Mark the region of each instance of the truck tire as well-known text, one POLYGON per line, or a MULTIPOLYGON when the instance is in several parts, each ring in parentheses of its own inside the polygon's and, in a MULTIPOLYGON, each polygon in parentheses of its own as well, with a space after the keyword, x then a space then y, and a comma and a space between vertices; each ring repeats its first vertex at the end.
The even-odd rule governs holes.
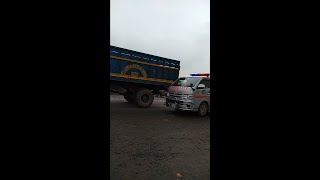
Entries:
POLYGON ((153 102, 154 98, 154 96, 152 92, 150 90, 146 89, 139 89, 136 94, 135 101, 138 107, 145 108, 146 108, 150 107, 153 102))
POLYGON ((199 106, 198 111, 198 115, 200 116, 204 116, 208 114, 208 112, 209 108, 207 103, 206 102, 202 102, 199 106))

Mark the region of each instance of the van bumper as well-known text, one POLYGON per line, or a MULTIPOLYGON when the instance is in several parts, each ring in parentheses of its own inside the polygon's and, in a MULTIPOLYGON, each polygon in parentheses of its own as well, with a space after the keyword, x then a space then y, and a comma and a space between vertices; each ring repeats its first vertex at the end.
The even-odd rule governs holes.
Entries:
POLYGON ((167 97, 165 105, 170 108, 177 109, 185 111, 196 111, 196 109, 194 109, 194 103, 190 100, 178 100, 168 99, 167 97))

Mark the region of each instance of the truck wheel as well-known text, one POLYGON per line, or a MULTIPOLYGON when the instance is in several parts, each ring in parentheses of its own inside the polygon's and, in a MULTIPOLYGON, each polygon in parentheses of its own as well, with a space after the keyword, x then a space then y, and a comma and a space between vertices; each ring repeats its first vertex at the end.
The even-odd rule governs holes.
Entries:
POLYGON ((200 116, 204 116, 208 114, 208 106, 206 102, 202 102, 199 107, 198 110, 198 115, 200 116))
POLYGON ((136 103, 138 107, 146 108, 150 107, 153 102, 154 98, 154 96, 152 92, 150 90, 146 89, 141 89, 137 91, 135 101, 136 99, 136 103))

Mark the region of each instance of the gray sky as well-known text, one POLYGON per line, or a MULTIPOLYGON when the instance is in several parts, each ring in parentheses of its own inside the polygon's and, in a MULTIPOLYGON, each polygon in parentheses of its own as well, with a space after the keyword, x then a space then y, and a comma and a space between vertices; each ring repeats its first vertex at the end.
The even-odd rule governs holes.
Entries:
POLYGON ((116 46, 158 56, 165 57, 171 59, 179 60, 181 65, 180 76, 189 76, 190 73, 210 73, 210 0, 111 0, 111 20, 110 24, 111 40, 110 44, 116 46))

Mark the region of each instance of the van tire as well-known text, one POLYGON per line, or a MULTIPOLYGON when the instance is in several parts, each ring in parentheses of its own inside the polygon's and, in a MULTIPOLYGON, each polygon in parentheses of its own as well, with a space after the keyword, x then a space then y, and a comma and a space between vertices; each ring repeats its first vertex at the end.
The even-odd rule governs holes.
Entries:
POLYGON ((199 106, 198 111, 198 115, 201 116, 206 116, 208 113, 209 108, 207 103, 206 102, 202 102, 199 106))
POLYGON ((139 89, 136 94, 135 101, 138 107, 145 108, 147 108, 151 106, 153 102, 154 98, 154 96, 152 92, 150 90, 146 89, 139 89))

